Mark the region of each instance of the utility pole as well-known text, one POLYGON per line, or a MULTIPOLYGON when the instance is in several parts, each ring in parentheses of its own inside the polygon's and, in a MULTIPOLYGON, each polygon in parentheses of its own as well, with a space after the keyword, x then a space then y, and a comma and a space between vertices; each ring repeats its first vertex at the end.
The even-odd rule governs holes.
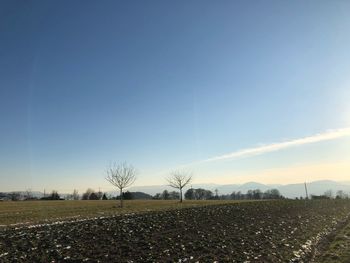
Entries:
POLYGON ((306 198, 307 201, 309 199, 308 194, 306 182, 304 184, 305 188, 306 198))

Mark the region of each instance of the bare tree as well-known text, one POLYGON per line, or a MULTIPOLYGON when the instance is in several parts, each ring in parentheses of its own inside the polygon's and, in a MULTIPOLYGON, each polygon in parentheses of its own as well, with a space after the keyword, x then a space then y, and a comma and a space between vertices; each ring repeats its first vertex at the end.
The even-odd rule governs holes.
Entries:
POLYGON ((135 168, 131 165, 127 164, 126 162, 122 163, 117 163, 115 162, 110 164, 107 168, 107 173, 106 180, 119 189, 120 193, 120 207, 123 207, 123 189, 124 189, 130 186, 135 182, 137 173, 135 168))
POLYGON ((33 199, 33 196, 31 188, 27 188, 29 189, 26 189, 25 194, 25 198, 24 196, 25 200, 29 200, 33 199))
POLYGON ((72 199, 75 200, 79 200, 79 194, 77 189, 74 189, 72 196, 72 199))
POLYGON ((330 199, 333 198, 333 191, 331 190, 327 190, 324 194, 324 196, 330 199))
POLYGON ((9 194, 10 199, 13 201, 19 201, 21 198, 21 196, 19 192, 13 192, 9 194))
POLYGON ((88 188, 84 194, 83 192, 82 199, 83 200, 90 200, 90 198, 91 194, 95 192, 93 189, 89 188, 88 188))
POLYGON ((61 198, 59 194, 58 195, 58 191, 54 190, 53 190, 49 198, 49 200, 60 200, 61 198))
POLYGON ((192 181, 192 174, 188 172, 184 171, 176 171, 172 172, 169 178, 167 178, 169 185, 170 186, 174 188, 179 189, 180 193, 180 203, 183 200, 182 189, 192 181))

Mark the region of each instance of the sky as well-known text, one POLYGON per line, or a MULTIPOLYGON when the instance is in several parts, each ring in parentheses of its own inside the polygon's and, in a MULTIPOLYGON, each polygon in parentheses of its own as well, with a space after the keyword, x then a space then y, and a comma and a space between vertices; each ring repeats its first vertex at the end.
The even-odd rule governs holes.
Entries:
POLYGON ((32 1, 2 0, 0 4, 0 191, 21 190, 25 189, 68 192, 75 188, 82 192, 89 187, 108 191, 113 188, 105 179, 106 166, 112 161, 130 163, 138 169, 136 185, 158 185, 166 183, 165 177, 173 170, 184 169, 193 173, 195 183, 217 183, 224 184, 257 181, 263 183, 292 183, 328 179, 340 181, 350 180, 350 28, 350 1, 135 1, 32 1))

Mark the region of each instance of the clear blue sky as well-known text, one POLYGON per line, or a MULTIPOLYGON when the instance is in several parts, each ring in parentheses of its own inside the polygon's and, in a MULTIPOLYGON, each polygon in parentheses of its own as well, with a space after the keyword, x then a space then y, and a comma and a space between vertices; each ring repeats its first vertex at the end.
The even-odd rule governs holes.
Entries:
MULTIPOLYGON (((350 1, 11 1, 1 0, 0 5, 0 191, 29 188, 40 190, 44 188, 61 190, 109 187, 104 178, 104 170, 109 161, 128 161, 139 169, 138 185, 163 184, 165 171, 182 165, 265 144, 296 139, 350 126, 350 1)), ((195 173, 196 182, 233 182, 237 176, 278 168, 287 169, 295 164, 313 165, 350 160, 349 137, 332 140, 236 160, 226 160, 191 168, 195 173)))

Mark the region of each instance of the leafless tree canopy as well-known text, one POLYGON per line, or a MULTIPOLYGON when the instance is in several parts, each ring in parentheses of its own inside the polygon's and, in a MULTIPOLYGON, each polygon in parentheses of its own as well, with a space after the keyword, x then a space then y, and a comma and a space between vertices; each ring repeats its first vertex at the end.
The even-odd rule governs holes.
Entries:
POLYGON ((172 172, 169 178, 167 178, 169 185, 170 186, 172 187, 180 190, 180 202, 182 202, 182 189, 192 181, 192 173, 185 171, 176 171, 172 172))
POLYGON ((171 173, 171 175, 167 180, 170 186, 174 188, 181 189, 187 185, 192 181, 192 174, 188 172, 184 171, 175 171, 171 173))
POLYGON ((107 169, 107 173, 106 180, 116 187, 120 190, 120 207, 123 207, 123 189, 128 187, 132 185, 135 181, 136 179, 136 169, 131 165, 126 164, 128 163, 118 163, 114 162, 109 165, 107 169))
POLYGON ((124 188, 128 187, 134 183, 136 179, 136 170, 132 165, 128 165, 128 164, 124 162, 119 164, 115 162, 111 164, 110 164, 108 168, 107 169, 107 175, 106 180, 110 182, 113 185, 120 189, 124 189, 124 188))
POLYGON ((79 200, 79 195, 78 190, 74 189, 72 196, 72 199, 75 200, 79 200))

